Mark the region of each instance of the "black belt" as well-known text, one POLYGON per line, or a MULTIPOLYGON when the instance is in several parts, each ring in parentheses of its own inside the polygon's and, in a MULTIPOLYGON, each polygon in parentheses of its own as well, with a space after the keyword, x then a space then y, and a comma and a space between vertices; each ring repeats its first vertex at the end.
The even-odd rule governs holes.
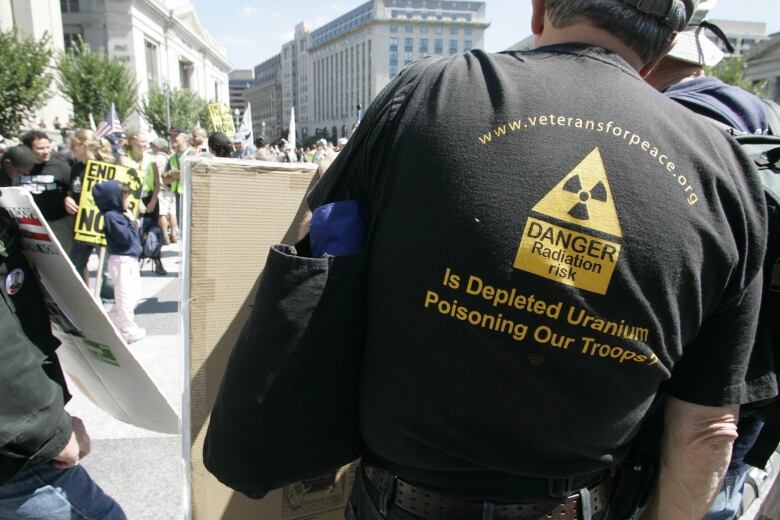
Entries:
POLYGON ((368 479, 379 492, 381 496, 388 496, 397 507, 427 520, 483 520, 487 509, 491 510, 493 520, 539 520, 552 518, 556 520, 579 520, 584 507, 590 513, 582 517, 588 517, 605 509, 608 504, 611 480, 607 480, 582 493, 578 492, 570 496, 554 500, 512 504, 498 504, 466 501, 444 496, 424 488, 419 487, 400 479, 383 469, 364 462, 362 466, 368 479), (388 493, 388 486, 396 487, 388 493))

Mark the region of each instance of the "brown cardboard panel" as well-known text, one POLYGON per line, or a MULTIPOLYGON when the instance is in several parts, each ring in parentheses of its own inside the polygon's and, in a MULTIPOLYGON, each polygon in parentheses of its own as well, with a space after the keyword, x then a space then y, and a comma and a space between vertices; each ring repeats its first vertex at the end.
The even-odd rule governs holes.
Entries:
POLYGON ((192 500, 192 517, 197 520, 235 519, 290 520, 334 520, 341 517, 354 477, 354 469, 293 485, 271 493, 260 501, 251 500, 219 483, 202 465, 202 450, 208 419, 231 349, 247 317, 257 281, 271 244, 294 242, 298 227, 290 223, 300 221, 303 213, 301 203, 312 182, 315 166, 215 159, 197 159, 185 165, 185 176, 189 175, 189 217, 186 221, 188 277, 185 281, 190 301, 182 307, 188 314, 189 330, 185 331, 190 350, 190 461, 192 500))

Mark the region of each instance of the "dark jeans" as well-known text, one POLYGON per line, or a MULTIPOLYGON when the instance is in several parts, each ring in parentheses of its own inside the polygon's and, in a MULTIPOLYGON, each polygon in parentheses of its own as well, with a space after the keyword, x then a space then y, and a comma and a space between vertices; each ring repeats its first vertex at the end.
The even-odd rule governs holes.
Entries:
MULTIPOLYGON (((387 515, 380 514, 380 493, 367 478, 362 466, 357 469, 355 482, 350 499, 345 510, 345 520, 422 520, 420 517, 397 507, 393 502, 392 496, 387 501, 387 515)), ((484 511, 482 520, 495 520, 488 506, 484 511)), ((601 512, 592 516, 592 520, 606 520, 605 513, 601 512)), ((544 518, 544 515, 539 518, 544 518)))
POLYGON ((68 255, 76 270, 79 275, 82 276, 88 264, 90 256, 95 248, 94 245, 74 240, 71 245, 68 255))

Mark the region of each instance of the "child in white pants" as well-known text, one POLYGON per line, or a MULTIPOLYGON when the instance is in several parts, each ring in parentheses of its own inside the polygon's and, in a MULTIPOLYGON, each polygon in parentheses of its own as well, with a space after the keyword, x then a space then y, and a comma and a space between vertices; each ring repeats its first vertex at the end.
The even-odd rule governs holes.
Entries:
POLYGON ((129 200, 130 188, 126 185, 110 180, 94 186, 92 191, 94 199, 104 218, 104 231, 110 256, 108 260, 109 273, 114 281, 114 290, 115 304, 108 314, 128 344, 137 341, 146 335, 146 331, 134 322, 134 310, 140 299, 140 276, 139 259, 141 252, 141 245, 139 229, 140 224, 129 209, 129 200))

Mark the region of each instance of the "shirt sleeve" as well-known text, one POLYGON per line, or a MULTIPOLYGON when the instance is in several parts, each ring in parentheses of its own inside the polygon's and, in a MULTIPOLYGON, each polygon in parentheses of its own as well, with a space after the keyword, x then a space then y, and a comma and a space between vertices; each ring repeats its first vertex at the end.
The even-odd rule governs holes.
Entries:
POLYGON ((25 335, 18 320, 2 295, 0 299, 0 328, 3 332, 3 339, 0 343, 0 393, 3 397, 0 401, 0 486, 25 466, 50 461, 60 453, 70 438, 72 431, 71 417, 64 411, 64 398, 62 388, 47 376, 42 366, 45 356, 25 335))
POLYGON ((751 161, 736 142, 729 138, 730 145, 723 146, 721 164, 731 172, 729 195, 724 195, 720 202, 729 227, 722 232, 731 234, 738 256, 719 302, 703 320, 696 338, 684 348, 683 356, 675 365, 665 390, 679 399, 704 406, 722 406, 743 404, 772 397, 778 393, 769 343, 762 331, 766 325, 766 319, 759 319, 767 308, 762 302, 765 291, 763 269, 766 253, 767 221, 766 205, 762 183, 751 161))

